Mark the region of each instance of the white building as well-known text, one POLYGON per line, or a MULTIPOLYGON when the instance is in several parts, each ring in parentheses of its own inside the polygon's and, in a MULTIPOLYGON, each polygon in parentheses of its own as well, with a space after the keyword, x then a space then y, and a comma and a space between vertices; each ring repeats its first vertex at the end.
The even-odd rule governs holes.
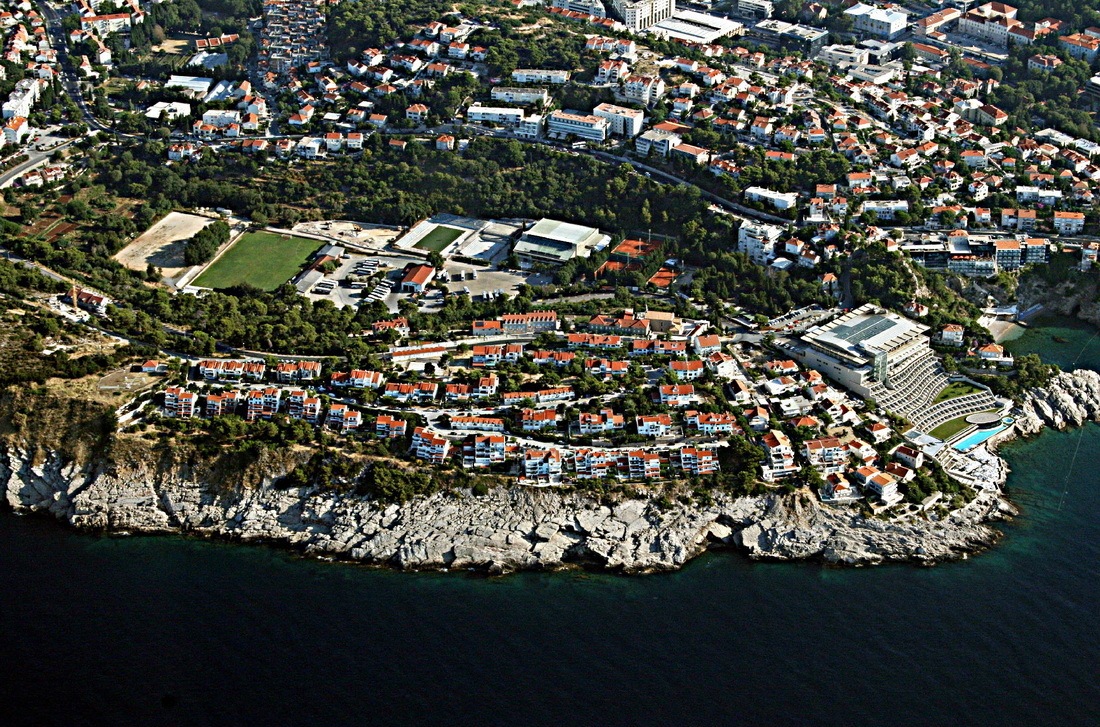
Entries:
POLYGON ((549 134, 564 137, 570 135, 589 141, 602 142, 606 140, 611 126, 610 122, 607 118, 591 115, 572 114, 562 111, 554 111, 549 116, 547 124, 547 130, 549 134))
POLYGON ((681 144, 683 140, 681 136, 674 132, 661 129, 650 129, 636 138, 635 145, 636 152, 643 158, 651 153, 667 157, 671 149, 681 144))
POLYGON ((737 14, 743 17, 747 17, 759 19, 767 19, 772 17, 774 10, 774 4, 769 0, 737 0, 736 5, 737 14))
POLYGON ((645 120, 644 114, 641 110, 628 108, 606 103, 601 103, 593 109, 593 116, 607 119, 610 123, 610 133, 627 137, 634 137, 641 133, 645 120))
POLYGON ((551 84, 558 85, 565 84, 569 79, 569 72, 562 70, 532 69, 517 69, 512 72, 512 80, 517 83, 536 84, 551 84))
POLYGON ((642 30, 648 28, 673 15, 676 10, 674 0, 610 0, 611 6, 616 14, 630 30, 642 30))
POLYGON ((518 126, 523 122, 525 114, 523 109, 504 107, 491 107, 474 104, 467 109, 467 120, 473 123, 492 123, 510 126, 518 126))
POLYGON ((622 95, 629 100, 642 104, 649 105, 659 100, 665 94, 665 84, 659 76, 633 75, 624 80, 622 95))
POLYGON ((523 88, 499 86, 491 89, 490 94, 491 100, 505 103, 518 105, 549 104, 550 98, 547 88, 523 88))
POLYGON ((821 372, 863 397, 872 396, 872 387, 878 382, 890 387, 892 377, 902 379, 897 383, 909 385, 905 377, 913 371, 910 366, 932 356, 928 338, 924 335, 928 327, 895 314, 881 310, 871 305, 864 305, 824 325, 810 329, 802 338, 808 347, 802 352, 802 362, 807 366, 821 372))
POLYGON ((542 132, 544 121, 544 116, 537 114, 532 114, 525 117, 516 130, 516 134, 526 138, 537 138, 542 132))
POLYGON ((744 196, 746 200, 765 203, 770 205, 776 209, 781 210, 791 209, 797 206, 798 194, 793 192, 784 193, 757 186, 750 186, 744 190, 744 196))
POLYGON ((1061 235, 1074 235, 1079 233, 1084 229, 1085 217, 1084 213, 1076 212, 1072 212, 1054 211, 1053 224, 1057 232, 1061 235))
POLYGON ((867 200, 862 207, 862 212, 869 213, 879 220, 894 220, 898 212, 908 212, 909 206, 908 201, 900 200, 867 200))
POLYGON ((551 0, 550 5, 553 7, 589 15, 602 19, 606 17, 606 10, 601 0, 551 0))
POLYGON ((769 264, 775 257, 775 245, 783 231, 779 226, 746 221, 742 223, 738 235, 738 251, 747 254, 754 263, 761 265, 769 264))
POLYGON ((544 218, 540 220, 522 234, 513 251, 525 267, 540 264, 557 265, 577 257, 588 257, 594 250, 604 248, 611 240, 597 229, 544 218))
POLYGON ((862 3, 858 3, 843 12, 853 18, 855 29, 879 37, 893 39, 903 33, 908 24, 908 16, 906 12, 896 9, 884 9, 862 3))
POLYGON ((658 37, 690 43, 711 44, 724 37, 743 34, 744 28, 742 24, 723 17, 681 8, 675 10, 672 15, 647 28, 647 32, 658 37))

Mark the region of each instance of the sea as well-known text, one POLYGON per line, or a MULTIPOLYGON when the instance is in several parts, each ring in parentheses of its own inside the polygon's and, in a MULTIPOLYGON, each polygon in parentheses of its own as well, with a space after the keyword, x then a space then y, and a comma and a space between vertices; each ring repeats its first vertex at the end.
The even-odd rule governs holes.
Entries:
MULTIPOLYGON (((1049 431, 1002 449, 1012 469, 1008 491, 1021 510, 996 548, 959 562, 927 567, 830 568, 814 563, 754 563, 735 552, 708 553, 679 572, 637 578, 585 572, 536 573, 487 578, 464 573, 407 573, 310 560, 276 549, 167 537, 97 537, 74 532, 49 519, 0 513, 0 700, 7 725, 223 725, 227 724, 420 725, 795 725, 1100 724, 1100 452, 1100 425, 1062 433, 1049 431)), ((1060 342, 1036 328, 1009 344, 1018 353, 1035 349, 1077 365, 1100 365, 1092 330, 1056 320, 1060 342)))

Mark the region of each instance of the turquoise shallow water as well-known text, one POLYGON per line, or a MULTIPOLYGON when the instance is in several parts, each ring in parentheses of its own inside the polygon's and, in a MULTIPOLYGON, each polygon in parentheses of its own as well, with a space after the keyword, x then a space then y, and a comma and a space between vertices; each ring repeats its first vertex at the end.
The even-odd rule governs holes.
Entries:
POLYGON ((1080 320, 1048 316, 1033 320, 1030 327, 1018 338, 1005 342, 1005 347, 1016 356, 1022 353, 1039 353, 1043 360, 1056 364, 1066 370, 1085 368, 1100 370, 1100 330, 1080 320))
POLYGON ((734 553, 707 554, 679 573, 635 578, 580 573, 526 574, 490 580, 459 574, 407 574, 310 561, 276 550, 171 538, 100 538, 76 534, 46 519, 0 515, 0 626, 3 630, 0 689, 6 724, 410 724, 547 725, 734 724, 1095 724, 1100 721, 1100 630, 1095 626, 1100 590, 1100 427, 1090 425, 1074 432, 1050 433, 1006 446, 1012 498, 1023 508, 997 548, 966 561, 925 569, 903 566, 850 570, 807 564, 755 564, 734 553))

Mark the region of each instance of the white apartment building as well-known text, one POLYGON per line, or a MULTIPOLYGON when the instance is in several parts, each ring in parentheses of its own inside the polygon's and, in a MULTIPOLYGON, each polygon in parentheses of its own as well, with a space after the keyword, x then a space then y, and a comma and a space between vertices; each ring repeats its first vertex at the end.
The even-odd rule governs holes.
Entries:
POLYGON ((606 17, 606 10, 601 0, 551 0, 550 5, 553 7, 589 15, 602 19, 606 17))
POLYGON ((895 219, 898 212, 908 212, 909 208, 909 202, 902 200, 870 200, 863 203, 861 211, 872 214, 876 219, 889 221, 895 219))
POLYGON ((569 79, 570 75, 568 71, 560 70, 536 69, 517 69, 512 72, 512 80, 517 83, 534 84, 553 84, 558 85, 565 84, 569 79))
POLYGON ((760 265, 769 264, 775 257, 775 245, 783 231, 779 226, 745 221, 741 226, 738 235, 738 250, 748 255, 753 262, 760 265))
POLYGON ((659 129, 650 129, 636 138, 635 148, 638 154, 643 157, 652 153, 667 157, 672 148, 681 144, 683 140, 680 135, 670 131, 659 129))
POLYGON ((737 0, 736 5, 737 12, 740 16, 761 19, 768 19, 772 17, 774 10, 774 4, 769 0, 737 0))
POLYGON ((862 3, 858 3, 843 12, 854 19, 854 29, 879 37, 892 39, 900 35, 908 25, 908 13, 895 9, 885 9, 862 3))
POLYGON ((869 49, 852 46, 834 44, 824 47, 816 59, 829 65, 849 64, 854 65, 867 65, 870 61, 870 54, 869 49))
POLYGON ((622 91, 624 97, 631 101, 647 105, 654 103, 660 99, 665 93, 665 86, 663 80, 656 76, 631 75, 624 82, 622 91))
POLYGON ((467 120, 473 123, 493 123, 511 126, 518 126, 523 122, 525 114, 522 109, 506 107, 491 107, 474 104, 467 109, 467 120))
POLYGON ((760 202, 770 205, 776 209, 780 210, 793 209, 797 204, 798 194, 792 192, 784 193, 762 187, 754 186, 750 186, 744 190, 744 196, 746 200, 760 202))
POLYGON ((18 82, 6 101, 2 104, 3 118, 8 119, 16 117, 25 117, 29 116, 40 95, 41 88, 40 81, 36 79, 25 78, 18 82))
POLYGON ((674 0, 611 0, 611 5, 614 11, 622 20, 627 27, 632 30, 642 30, 654 25, 672 16, 676 9, 674 0))
POLYGON ((547 88, 523 88, 499 86, 491 89, 491 100, 511 104, 519 105, 548 104, 550 100, 547 88))
POLYGON ((516 135, 527 138, 536 138, 541 135, 544 123, 544 116, 537 114, 532 114, 525 117, 516 129, 516 135))
POLYGON ((1072 235, 1080 233, 1083 229, 1085 220, 1084 214, 1079 212, 1072 212, 1054 211, 1053 224, 1055 228, 1060 235, 1072 235))
POLYGON ((225 110, 211 109, 203 113, 202 122, 215 127, 222 128, 235 124, 239 124, 241 120, 241 115, 239 111, 233 110, 225 110))
POLYGON ((623 107, 607 103, 600 103, 593 111, 593 116, 607 119, 610 123, 610 133, 627 137, 634 137, 641 133, 645 120, 644 113, 640 110, 623 107))
POLYGON ((611 125, 609 120, 600 116, 590 115, 573 114, 562 111, 554 111, 548 116, 547 130, 550 135, 566 136, 570 135, 590 141, 601 142, 606 141, 611 125))

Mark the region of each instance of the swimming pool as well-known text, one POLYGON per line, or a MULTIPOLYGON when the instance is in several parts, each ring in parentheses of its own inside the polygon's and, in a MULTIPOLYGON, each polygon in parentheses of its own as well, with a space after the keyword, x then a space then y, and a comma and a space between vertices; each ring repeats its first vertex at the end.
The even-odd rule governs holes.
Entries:
POLYGON ((995 435, 1005 430, 1014 423, 1014 419, 1006 417, 999 426, 989 429, 979 429, 951 446, 956 450, 962 452, 966 452, 986 441, 995 435))

